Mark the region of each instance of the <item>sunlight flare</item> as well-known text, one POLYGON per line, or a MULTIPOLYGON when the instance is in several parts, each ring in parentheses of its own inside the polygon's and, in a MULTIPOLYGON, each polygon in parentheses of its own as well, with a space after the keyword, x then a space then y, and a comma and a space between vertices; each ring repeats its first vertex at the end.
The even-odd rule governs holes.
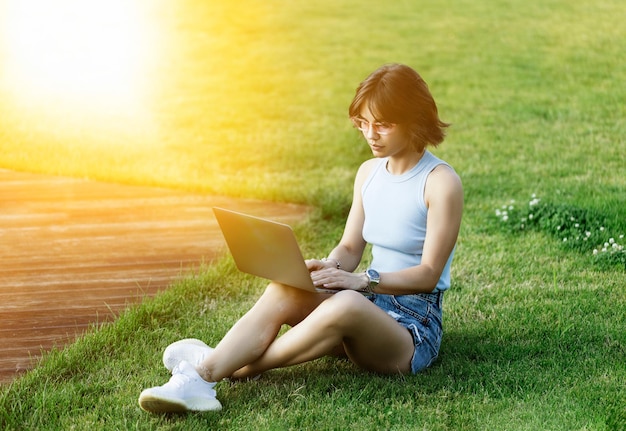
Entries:
POLYGON ((4 87, 20 106, 51 106, 55 109, 74 110, 98 114, 123 111, 129 113, 136 110, 141 101, 144 84, 142 78, 150 53, 148 41, 150 34, 146 17, 141 10, 139 2, 119 0, 3 0, 1 8, 3 73, 4 87))

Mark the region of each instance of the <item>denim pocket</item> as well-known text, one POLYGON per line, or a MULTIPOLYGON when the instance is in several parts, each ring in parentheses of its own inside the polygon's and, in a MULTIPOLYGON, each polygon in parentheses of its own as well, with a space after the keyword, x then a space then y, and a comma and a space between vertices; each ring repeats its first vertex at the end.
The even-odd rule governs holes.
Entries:
POLYGON ((422 324, 427 325, 429 324, 432 304, 428 301, 418 295, 404 295, 400 296, 393 296, 389 298, 396 308, 405 314, 412 317, 422 324))

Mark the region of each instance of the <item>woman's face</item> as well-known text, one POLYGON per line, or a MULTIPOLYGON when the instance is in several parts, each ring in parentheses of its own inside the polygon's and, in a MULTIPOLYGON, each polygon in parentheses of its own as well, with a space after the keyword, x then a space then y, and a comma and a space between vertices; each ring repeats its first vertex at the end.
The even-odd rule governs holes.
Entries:
POLYGON ((374 156, 379 158, 388 157, 400 157, 405 154, 415 151, 405 130, 399 125, 389 125, 389 123, 382 123, 375 119, 368 107, 364 107, 357 117, 363 127, 359 127, 362 133, 371 149, 374 156))

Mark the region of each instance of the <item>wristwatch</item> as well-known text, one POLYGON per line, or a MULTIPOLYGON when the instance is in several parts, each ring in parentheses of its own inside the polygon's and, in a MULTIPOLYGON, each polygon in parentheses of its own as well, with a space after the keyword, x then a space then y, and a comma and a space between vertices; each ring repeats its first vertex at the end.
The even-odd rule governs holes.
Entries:
POLYGON ((380 274, 374 269, 371 268, 367 269, 365 273, 368 279, 369 280, 368 285, 365 289, 368 293, 373 293, 375 288, 377 287, 380 282, 380 274))

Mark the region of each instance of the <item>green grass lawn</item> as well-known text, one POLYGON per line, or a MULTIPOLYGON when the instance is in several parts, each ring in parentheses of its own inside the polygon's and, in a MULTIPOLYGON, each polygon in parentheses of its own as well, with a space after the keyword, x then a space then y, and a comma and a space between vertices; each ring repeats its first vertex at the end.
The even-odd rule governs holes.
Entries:
POLYGON ((418 376, 386 377, 364 373, 347 362, 327 359, 268 373, 253 383, 220 383, 216 389, 225 409, 217 414, 150 415, 140 410, 136 399, 143 388, 165 382, 168 376, 160 361, 164 346, 177 339, 194 336, 214 345, 262 291, 265 282, 239 273, 227 257, 191 276, 64 349, 47 354, 37 368, 0 390, 0 429, 137 429, 486 430, 625 430, 626 426, 626 275, 622 252, 614 260, 592 251, 611 239, 623 247, 626 230, 626 125, 625 10, 620 0, 478 1, 461 0, 377 2, 344 0, 305 2, 254 1, 204 2, 187 0, 169 4, 154 1, 149 12, 159 26, 161 42, 145 79, 138 116, 85 111, 68 117, 59 101, 19 102, 0 74, 0 90, 13 96, 0 98, 0 168, 86 177, 122 183, 156 185, 200 192, 304 203, 318 210, 295 228, 307 256, 323 256, 341 236, 356 168, 370 155, 345 116, 357 83, 383 62, 404 62, 416 68, 428 82, 444 121, 452 123, 447 140, 435 153, 453 165, 464 180, 466 207, 453 269, 453 287, 445 296, 445 332, 439 361, 418 376), (503 204, 517 217, 543 214, 533 226, 520 230, 518 219, 502 221, 503 204), (537 207, 527 207, 534 194, 541 199, 537 207))

